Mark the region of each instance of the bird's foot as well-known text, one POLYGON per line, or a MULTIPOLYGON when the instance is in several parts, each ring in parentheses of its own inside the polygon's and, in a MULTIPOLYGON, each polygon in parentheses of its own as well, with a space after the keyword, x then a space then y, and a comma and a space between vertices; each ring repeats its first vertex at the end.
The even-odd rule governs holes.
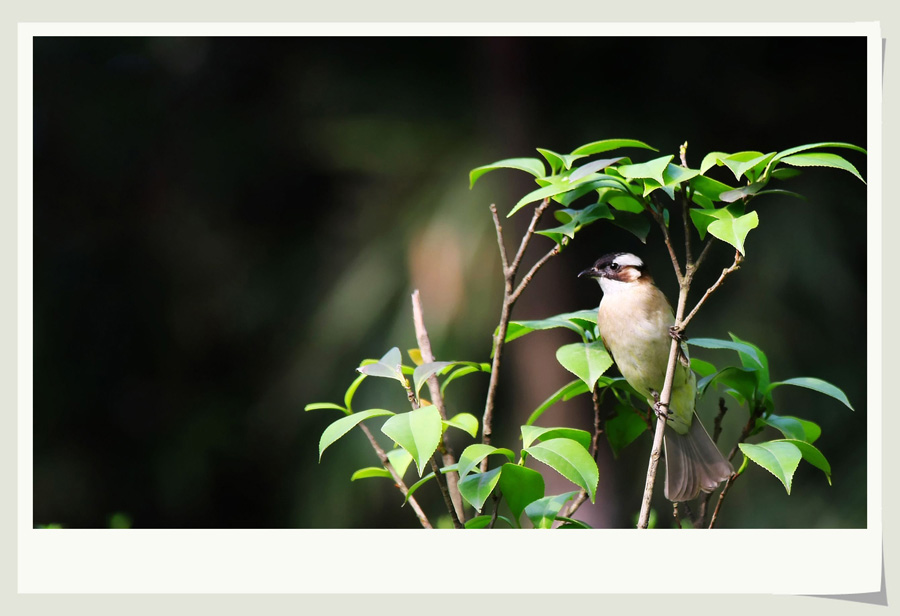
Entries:
POLYGON ((689 339, 682 329, 678 327, 673 325, 668 330, 671 337, 679 342, 687 342, 689 339))
POLYGON ((651 390, 651 394, 654 400, 653 409, 657 417, 668 421, 669 417, 669 413, 668 404, 661 404, 659 393, 655 391, 651 390))

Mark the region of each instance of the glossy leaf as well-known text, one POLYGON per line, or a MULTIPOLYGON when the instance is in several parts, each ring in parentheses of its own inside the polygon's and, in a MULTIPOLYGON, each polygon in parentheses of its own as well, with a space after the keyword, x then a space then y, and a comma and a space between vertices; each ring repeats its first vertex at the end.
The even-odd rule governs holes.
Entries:
POLYGON ((540 473, 524 466, 509 463, 502 466, 503 473, 500 478, 500 489, 506 502, 509 507, 517 526, 522 513, 527 505, 544 496, 544 480, 540 473))
POLYGON ((802 458, 801 450, 794 443, 782 441, 772 441, 758 444, 739 443, 740 450, 751 460, 766 469, 782 482, 788 494, 790 494, 792 477, 802 458))
POLYGON ((474 438, 476 437, 479 427, 479 422, 477 418, 471 414, 467 413, 460 413, 445 421, 444 422, 445 425, 454 427, 469 434, 474 438))
POLYGON ((591 529, 592 527, 586 523, 580 520, 570 518, 561 516, 557 516, 555 520, 563 522, 565 523, 561 525, 557 529, 591 529))
POLYGON ((606 204, 599 202, 586 207, 582 210, 562 209, 555 212, 556 218, 565 224, 560 226, 538 231, 537 233, 549 237, 558 243, 562 243, 563 236, 573 239, 576 232, 599 219, 613 219, 613 215, 606 204))
POLYGON ((712 210, 705 210, 691 209, 691 215, 696 227, 697 221, 694 216, 712 218, 705 230, 715 237, 735 247, 741 254, 745 254, 744 242, 749 232, 760 224, 756 210, 744 215, 740 206, 729 206, 729 207, 712 210))
POLYGON ((699 169, 692 169, 669 163, 666 168, 663 174, 664 184, 666 186, 673 186, 692 179, 700 174, 699 169))
POLYGON ((573 163, 577 160, 584 157, 584 155, 564 155, 545 148, 536 148, 539 153, 546 159, 550 166, 553 174, 554 174, 564 169, 570 169, 573 163))
POLYGON ((589 174, 572 182, 570 173, 564 173, 557 176, 552 176, 547 178, 543 178, 541 183, 544 185, 521 198, 507 215, 509 218, 516 212, 523 207, 528 204, 568 192, 577 188, 580 184, 598 179, 597 174, 589 174))
POLYGON ((353 473, 350 480, 353 481, 369 478, 386 478, 390 479, 392 477, 390 473, 387 469, 378 467, 367 467, 358 470, 353 473))
POLYGON ((829 396, 839 401, 852 410, 854 410, 845 393, 840 389, 832 384, 820 379, 811 377, 797 377, 783 381, 772 383, 769 387, 769 391, 783 385, 791 385, 810 389, 829 396))
POLYGON ((531 413, 525 425, 531 425, 549 408, 558 401, 566 401, 577 395, 589 393, 587 386, 582 380, 578 379, 565 385, 554 393, 531 413))
MULTIPOLYGON (((478 515, 465 522, 465 529, 481 529, 488 528, 492 519, 492 515, 478 515)), ((508 518, 499 514, 496 520, 503 521, 509 528, 514 528, 512 521, 508 518)))
POLYGON ((505 343, 537 330, 543 330, 562 327, 569 329, 583 336, 586 323, 596 326, 596 310, 582 310, 573 312, 560 314, 537 320, 511 321, 508 326, 505 343))
POLYGON ((704 395, 709 386, 715 384, 721 384, 740 393, 745 400, 749 400, 753 398, 758 387, 757 370, 753 368, 741 368, 733 366, 729 366, 724 368, 713 374, 702 378, 697 383, 697 390, 700 396, 704 395))
POLYGON ((763 361, 760 357, 755 348, 749 344, 730 340, 725 340, 709 338, 692 338, 688 340, 688 345, 711 349, 727 349, 736 351, 745 354, 759 365, 763 365, 763 361))
POLYGON ((557 359, 562 366, 583 380, 591 392, 599 377, 613 365, 613 359, 600 340, 589 343, 574 343, 559 348, 556 353, 557 359))
POLYGON ((617 168, 618 172, 624 177, 631 179, 642 179, 649 178, 655 180, 661 185, 665 185, 663 174, 669 164, 674 157, 673 154, 655 159, 646 162, 629 165, 622 165, 617 168))
POLYGON ((371 409, 349 415, 341 418, 330 424, 323 432, 320 438, 319 447, 319 459, 320 461, 324 450, 361 422, 374 417, 394 415, 391 411, 383 409, 371 409))
POLYGON ((776 151, 768 154, 752 151, 745 151, 731 154, 719 160, 732 171, 737 181, 741 181, 742 177, 749 172, 748 179, 753 181, 759 173, 751 173, 755 167, 759 167, 759 172, 776 155, 776 151))
POLYGON ((440 390, 443 395, 449 383, 461 377, 474 373, 483 372, 490 373, 490 365, 486 363, 476 365, 463 365, 453 370, 444 380, 441 385, 440 390))
POLYGON ((595 173, 605 168, 622 160, 623 157, 615 157, 617 158, 599 159, 585 164, 575 169, 569 177, 569 182, 575 182, 592 173, 595 173))
POLYGON ((412 461, 412 456, 404 448, 397 447, 387 452, 386 454, 390 463, 401 478, 405 475, 407 469, 412 461))
POLYGON ((690 362, 692 370, 702 377, 708 376, 718 371, 718 369, 711 363, 695 358, 691 358, 690 362))
POLYGON ((824 455, 814 446, 808 442, 801 440, 792 440, 786 439, 782 441, 771 441, 778 442, 790 443, 799 449, 803 459, 813 466, 823 471, 830 486, 831 484, 831 467, 824 455))
POLYGON ((408 355, 415 366, 420 366, 425 363, 421 353, 421 350, 417 348, 412 348, 407 350, 408 355))
POLYGON ((772 414, 759 420, 765 424, 778 430, 783 434, 786 439, 797 440, 813 443, 818 439, 821 434, 821 428, 813 422, 790 416, 782 416, 772 414))
POLYGON ((536 440, 547 441, 556 438, 565 438, 573 440, 579 443, 586 450, 590 449, 592 435, 586 431, 578 429, 565 427, 542 427, 530 425, 523 425, 521 428, 521 436, 523 443, 523 448, 527 448, 533 444, 536 440))
POLYGON ((732 203, 741 199, 760 193, 766 184, 763 182, 754 182, 754 183, 721 193, 719 196, 720 200, 726 203, 732 203))
POLYGON ((596 463, 591 455, 576 441, 565 438, 556 438, 528 447, 524 451, 536 459, 549 466, 574 483, 587 491, 592 502, 594 502, 599 478, 599 473, 596 463))
POLYGON ((425 363, 416 367, 413 374, 414 387, 415 387, 414 391, 417 397, 422 386, 429 377, 439 372, 445 368, 453 364, 455 362, 441 361, 436 361, 434 362, 425 363))
POLYGON ((304 411, 327 409, 332 410, 339 410, 343 412, 348 415, 351 414, 349 410, 337 404, 325 402, 320 403, 314 403, 308 404, 304 407, 304 411))
POLYGON ((366 376, 365 374, 360 374, 351 384, 346 391, 344 396, 344 400, 345 406, 348 410, 352 412, 352 408, 351 403, 356 391, 362 382, 365 380, 366 376))
POLYGON ((864 183, 866 183, 854 165, 839 155, 821 152, 792 155, 782 158, 780 162, 788 165, 800 167, 812 167, 812 166, 836 168, 848 171, 864 183))
POLYGON ((619 193, 611 192, 604 196, 604 200, 614 209, 621 212, 626 212, 634 214, 642 214, 644 210, 644 206, 637 200, 630 196, 625 196, 619 193))
POLYGON ((426 475, 417 481, 409 487, 404 499, 403 506, 407 503, 410 497, 412 497, 417 490, 424 485, 429 481, 435 477, 435 473, 431 472, 426 475))
POLYGON ((403 448, 409 452, 416 464, 420 477, 423 470, 439 444, 442 432, 442 420, 439 412, 432 404, 406 413, 398 414, 388 419, 382 427, 382 432, 403 448))
POLYGON ((702 160, 700 166, 701 173, 706 173, 707 170, 715 166, 722 166, 721 159, 726 158, 729 154, 722 152, 709 152, 702 160))
POLYGON ((485 444, 479 443, 467 446, 460 455, 458 463, 458 471, 460 478, 464 477, 470 472, 487 456, 497 454, 506 456, 509 462, 514 461, 515 455, 511 450, 504 448, 497 448, 493 446, 485 444))
POLYGON ((502 160, 470 170, 470 188, 472 188, 477 180, 483 175, 488 172, 496 169, 505 168, 520 170, 527 172, 537 177, 541 177, 545 175, 545 168, 543 162, 536 158, 513 158, 502 160))
POLYGON ((483 473, 473 473, 460 480, 457 485, 461 496, 480 513, 481 509, 500 479, 501 473, 504 467, 499 467, 483 473))
POLYGON ((616 415, 606 420, 605 430, 606 436, 615 457, 626 447, 633 442, 645 432, 650 430, 644 418, 640 416, 634 408, 619 404, 616 407, 616 415))
POLYGON ((632 139, 608 139, 585 144, 573 150, 572 154, 586 156, 628 147, 647 149, 654 151, 658 151, 657 149, 643 142, 632 139))
POLYGON ((735 189, 733 187, 708 177, 701 175, 693 178, 689 181, 689 185, 695 193, 703 196, 712 201, 721 201, 721 194, 735 189))
POLYGON ((550 529, 556 520, 559 513, 565 503, 573 498, 579 492, 573 491, 558 495, 544 497, 533 502, 526 506, 524 510, 526 515, 530 520, 535 528, 542 529, 550 529))
POLYGON ((361 373, 368 376, 396 379, 402 383, 406 383, 401 369, 402 357, 399 348, 393 347, 379 360, 375 362, 360 366, 357 370, 361 373))
POLYGON ((788 149, 778 153, 769 163, 766 169, 766 175, 771 174, 779 161, 788 156, 813 149, 820 148, 842 148, 854 150, 862 153, 867 154, 865 149, 849 143, 843 142, 817 142, 819 143, 806 144, 788 149))

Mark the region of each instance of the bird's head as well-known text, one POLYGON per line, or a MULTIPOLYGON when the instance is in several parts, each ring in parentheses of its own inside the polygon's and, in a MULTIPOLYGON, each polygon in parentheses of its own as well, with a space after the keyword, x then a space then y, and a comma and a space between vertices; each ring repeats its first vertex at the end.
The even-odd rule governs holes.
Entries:
POLYGON ((640 258, 631 253, 618 252, 605 255, 596 261, 593 266, 579 273, 579 277, 587 276, 596 279, 606 294, 633 284, 652 282, 644 263, 640 258))

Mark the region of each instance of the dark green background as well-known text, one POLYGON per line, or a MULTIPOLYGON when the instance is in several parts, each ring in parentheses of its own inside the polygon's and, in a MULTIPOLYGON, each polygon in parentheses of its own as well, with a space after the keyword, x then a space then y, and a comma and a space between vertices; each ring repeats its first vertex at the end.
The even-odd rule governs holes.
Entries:
MULTIPOLYGON (((361 359, 415 346, 408 294, 419 288, 437 357, 486 361, 503 291, 488 203, 505 212, 535 184, 526 173, 497 170, 468 190, 468 169, 503 158, 536 155, 535 146, 565 153, 590 140, 635 137, 673 155, 685 139, 693 167, 707 151, 778 150, 815 141, 848 141, 866 147, 865 39, 859 38, 181 38, 87 38, 36 38, 34 55, 34 523, 104 528, 116 512, 126 513, 137 527, 356 527, 417 526, 415 518, 386 480, 349 483, 353 469, 378 463, 358 429, 333 446, 317 464, 318 435, 338 414, 302 411, 309 401, 339 401, 361 359)), ((726 338, 730 331, 761 346, 769 355, 774 380, 817 375, 845 389, 857 412, 812 391, 784 388, 775 392, 780 411, 817 421, 824 429, 818 444, 833 466, 833 487, 814 467, 801 463, 790 498, 776 479, 755 465, 736 483, 720 515, 722 527, 864 527, 866 523, 866 187, 849 174, 833 169, 811 169, 783 186, 808 196, 808 202, 773 196, 756 200, 761 226, 748 237, 746 263, 692 323, 690 335, 726 338)), ((656 229, 645 246, 614 226, 599 221, 542 271, 516 307, 514 318, 535 318, 598 305, 599 288, 574 276, 606 251, 629 250, 642 254, 671 298, 676 286, 656 229)), ((495 443, 517 448, 518 426, 540 402, 572 377, 554 360, 555 347, 575 340, 569 332, 554 329, 510 343, 500 387, 495 443)), ((650 440, 646 434, 617 459, 601 447, 599 501, 578 514, 599 527, 629 527, 639 506, 650 440)), ((447 402, 452 412, 481 413, 487 377, 475 374, 451 386, 447 402)), ((360 390, 356 407, 406 408, 400 388, 370 378, 360 390)), ((591 427, 591 403, 583 396, 546 412, 541 424, 591 427)), ((725 244, 713 252, 697 287, 708 285, 732 256, 725 244)), ((730 450, 746 413, 730 403, 722 443, 730 450)), ((434 485, 418 493, 427 511, 437 519, 442 506, 434 485)), ((509 241, 529 222, 524 211, 505 223, 509 241)), ((695 349, 694 355, 722 365, 729 354, 695 349)), ((552 245, 538 235, 526 266, 552 245)), ((558 493, 573 488, 548 472, 549 489, 558 493)), ((667 526, 671 508, 659 498, 660 523, 667 526)), ((866 175, 864 155, 843 153, 866 175)), ((713 396, 700 409, 708 424, 714 411, 713 396)), ((456 436, 457 452, 472 441, 456 436)), ((652 156, 632 149, 636 161, 652 156)))

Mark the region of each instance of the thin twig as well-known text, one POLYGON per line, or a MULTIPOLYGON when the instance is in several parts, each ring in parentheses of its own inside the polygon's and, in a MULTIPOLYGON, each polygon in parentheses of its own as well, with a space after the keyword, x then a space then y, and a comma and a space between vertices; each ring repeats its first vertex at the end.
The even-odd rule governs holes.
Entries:
MULTIPOLYGON (((423 311, 419 291, 415 290, 412 294, 413 319, 419 348, 423 362, 428 363, 435 361, 428 333, 424 323, 423 311)), ((458 487, 458 474, 451 472, 446 475, 447 485, 458 519, 464 521, 465 517, 462 499, 458 487)), ((427 380, 432 404, 434 404, 443 420, 448 419, 439 383, 435 375, 431 375, 427 380)), ((451 466, 457 462, 445 432, 442 438, 440 449, 442 457, 443 466, 451 466)))
POLYGON ((673 515, 675 522, 677 528, 682 528, 681 521, 679 514, 678 502, 673 502, 673 515))
POLYGON ((725 405, 725 400, 721 396, 719 399, 719 411, 714 421, 713 443, 717 443, 718 440, 721 434, 722 427, 721 426, 724 416, 728 409, 725 405))
POLYGON ((723 269, 717 281, 710 287, 707 290, 689 314, 684 319, 679 326, 683 330, 693 318, 712 293, 716 291, 723 283, 726 278, 732 273, 738 270, 743 260, 743 256, 740 251, 736 251, 734 261, 731 266, 723 269))
MULTIPOLYGON (((682 188, 682 215, 684 232, 685 250, 686 261, 685 274, 689 276, 693 261, 689 220, 689 210, 690 204, 688 196, 689 186, 685 185, 682 188)), ((680 155, 681 165, 684 169, 688 167, 686 156, 688 144, 686 140, 679 150, 680 155)))
MULTIPOLYGON (((408 494, 409 490, 396 470, 390 462, 386 454, 365 424, 361 423, 358 425, 366 435, 385 469, 388 470, 394 480, 396 486, 406 498, 408 494)), ((409 496, 407 500, 413 510, 418 518, 423 528, 429 529, 433 528, 430 522, 416 500, 414 496, 409 496)))
MULTIPOLYGON (((482 442, 487 445, 491 443, 493 413, 499 377, 502 353, 508 329, 511 311, 514 304, 536 273, 554 254, 558 254, 558 245, 534 265, 514 291, 514 282, 523 256, 541 216, 551 203, 547 197, 536 207, 531 221, 512 262, 508 264, 508 254, 504 243, 501 224, 496 208, 492 203, 490 207, 497 235, 504 275, 504 293, 499 323, 493 343, 493 354, 490 378, 482 421, 482 442)), ((487 470, 488 458, 484 457, 480 465, 482 472, 487 470)))
POLYGON ((717 519, 723 501, 729 489, 739 475, 735 473, 730 476, 730 477, 721 491, 708 528, 711 529, 713 528, 717 519))
MULTIPOLYGON (((592 398, 594 410, 594 431, 591 442, 590 451, 592 457, 596 463, 599 447, 599 439, 605 428, 605 421, 601 414, 601 395, 596 385, 592 393, 592 398)), ((562 516, 571 518, 573 515, 587 499, 587 490, 581 489, 579 493, 562 516)))

